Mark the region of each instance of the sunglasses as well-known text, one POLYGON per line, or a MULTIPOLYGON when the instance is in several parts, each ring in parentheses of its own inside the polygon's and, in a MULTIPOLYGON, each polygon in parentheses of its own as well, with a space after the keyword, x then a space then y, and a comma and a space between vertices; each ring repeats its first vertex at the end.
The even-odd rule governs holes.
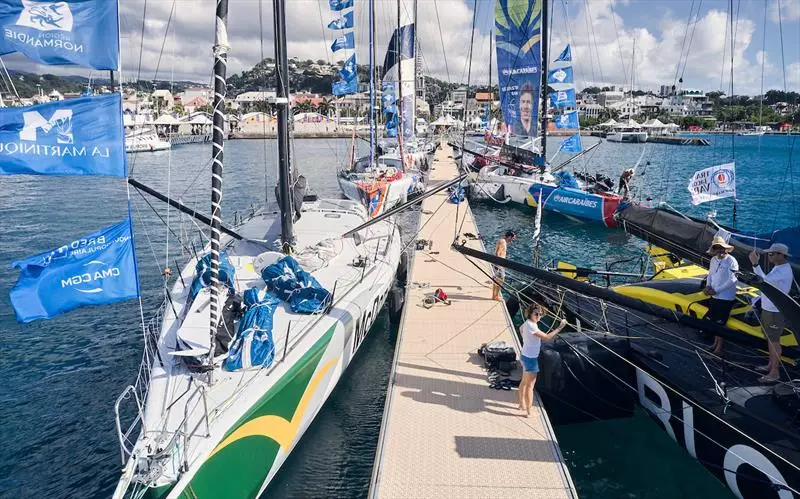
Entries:
POLYGON ((725 249, 721 246, 717 245, 713 245, 712 248, 712 250, 718 250, 725 249))

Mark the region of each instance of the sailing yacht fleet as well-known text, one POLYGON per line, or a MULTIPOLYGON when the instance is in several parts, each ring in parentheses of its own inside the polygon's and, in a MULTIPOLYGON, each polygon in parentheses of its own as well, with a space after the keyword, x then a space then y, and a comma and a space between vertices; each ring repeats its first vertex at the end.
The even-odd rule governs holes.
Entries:
MULTIPOLYGON (((263 493, 316 416, 357 353, 384 304, 398 300, 397 276, 405 271, 400 230, 393 215, 425 192, 425 178, 437 141, 422 136, 415 113, 417 44, 414 32, 417 2, 398 1, 397 23, 382 65, 381 103, 378 107, 375 44, 370 30, 370 133, 368 155, 357 155, 359 138, 353 137, 349 160, 336 175, 344 199, 322 199, 305 191, 306 179, 290 159, 289 84, 277 77, 278 212, 262 207, 233 228, 222 224, 224 117, 222 111, 226 90, 228 0, 217 0, 214 52, 214 92, 211 217, 206 217, 123 174, 127 183, 210 225, 211 241, 165 284, 166 299, 149 321, 142 320, 146 348, 137 380, 121 392, 115 406, 123 469, 113 497, 256 497, 263 493), (133 421, 125 420, 126 405, 133 405, 133 421)), ((609 274, 560 261, 550 268, 527 265, 455 245, 457 250, 527 276, 509 304, 510 310, 529 300, 566 312, 576 329, 568 341, 543 348, 542 365, 557 376, 542 382, 540 389, 549 404, 565 400, 580 412, 598 410, 584 391, 615 401, 607 417, 629 414, 636 403, 651 413, 667 433, 724 480, 738 497, 759 498, 769 489, 786 498, 800 487, 799 387, 794 383, 800 304, 757 279, 739 285, 736 308, 727 324, 711 324, 699 283, 707 274, 702 253, 712 237, 728 236, 740 259, 756 246, 788 239, 800 254, 798 229, 762 235, 739 234, 736 229, 641 204, 603 175, 567 170, 573 160, 586 154, 579 133, 563 139, 556 154, 547 157, 547 102, 553 104, 555 128, 577 128, 573 60, 569 45, 553 59, 548 51, 548 0, 496 0, 495 31, 501 106, 506 129, 500 143, 493 134, 485 143, 453 134, 449 137, 468 179, 463 183, 474 200, 535 208, 537 238, 543 212, 626 231, 647 241, 653 273, 636 282, 602 286, 591 279, 609 274), (752 313, 759 292, 784 309, 788 325, 781 337, 790 380, 772 387, 756 386, 745 362, 765 347, 765 338, 752 313), (707 333, 720 335, 738 347, 728 359, 708 358, 700 348, 707 333), (598 381, 597 367, 638 389, 634 395, 620 398, 598 381), (655 340, 644 350, 631 340, 644 337, 655 340), (583 376, 569 381, 563 369, 583 376), (559 154, 573 154, 559 164, 554 160, 559 154)), ((277 75, 287 68, 285 0, 273 0, 277 75)), ((120 153, 170 148, 144 130, 119 141, 120 153)), ((619 123, 608 133, 608 141, 644 143, 648 134, 630 123, 619 123)), ((330 29, 351 29, 353 0, 329 0, 335 19, 330 29)), ((357 74, 344 66, 333 88, 348 93, 357 74)), ((61 249, 46 254, 40 265, 47 266, 62 256, 61 249)), ((354 50, 345 34, 332 48, 348 50, 354 50)), ((725 178, 715 175, 717 185, 735 180, 732 165, 725 178)), ((56 121, 60 140, 67 134, 63 121, 56 121)), ((132 294, 112 296, 105 302, 138 296, 132 294)), ((374 1, 369 2, 370 23, 374 24, 374 1)), ((114 63, 97 69, 118 69, 114 63)))

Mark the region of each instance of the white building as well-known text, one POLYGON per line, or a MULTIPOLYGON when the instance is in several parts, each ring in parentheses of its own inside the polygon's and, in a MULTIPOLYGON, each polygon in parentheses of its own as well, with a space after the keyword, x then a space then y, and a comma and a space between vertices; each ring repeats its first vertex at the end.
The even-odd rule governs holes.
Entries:
POLYGON ((625 94, 621 91, 611 90, 613 91, 606 91, 598 93, 596 99, 598 104, 602 106, 607 107, 613 104, 621 101, 625 99, 625 94))
POLYGON ((594 103, 582 103, 578 105, 579 114, 588 118, 599 118, 604 106, 594 103))
POLYGON ((167 110, 171 110, 174 106, 174 98, 170 91, 165 89, 160 89, 154 91, 151 95, 152 102, 157 104, 157 105, 162 111, 167 110))
POLYGON ((609 105, 605 106, 608 110, 616 111, 620 119, 626 119, 641 114, 641 107, 635 101, 628 99, 619 101, 609 105))

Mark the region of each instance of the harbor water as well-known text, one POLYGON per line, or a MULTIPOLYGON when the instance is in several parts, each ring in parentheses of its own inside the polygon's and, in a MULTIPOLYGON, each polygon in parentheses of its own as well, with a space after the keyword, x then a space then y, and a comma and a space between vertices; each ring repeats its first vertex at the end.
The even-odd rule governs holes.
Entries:
MULTIPOLYGON (((191 245, 182 249, 180 240, 196 239, 206 228, 131 189, 142 300, 81 309, 50 320, 18 325, 7 296, 18 275, 11 262, 47 250, 126 218, 128 189, 121 179, 18 176, 0 178, 0 327, 1 343, 0 434, 0 497, 109 497, 122 468, 114 417, 114 400, 135 378, 142 352, 140 313, 154 310, 163 298, 162 270, 182 264, 191 245)), ((715 164, 736 161, 738 177, 737 227, 765 232, 799 222, 797 208, 790 201, 798 189, 790 160, 794 137, 776 136, 750 137, 713 136, 711 147, 685 147, 665 145, 602 144, 585 164, 577 160, 577 170, 602 171, 615 179, 622 169, 633 166, 646 146, 636 177, 637 195, 700 215, 716 210, 719 221, 731 224, 734 206, 730 199, 691 208, 686 188, 691 172, 715 164)), ((336 390, 265 494, 271 497, 363 497, 367 494, 397 330, 383 314, 336 390)), ((555 428, 581 497, 731 497, 726 488, 672 442, 647 415, 641 413, 627 421, 601 421, 555 428)), ((132 176, 206 213, 210 204, 210 145, 190 144, 167 151, 129 156, 132 176)), ((274 140, 239 140, 226 143, 223 206, 223 217, 230 222, 249 211, 250 205, 273 201, 276 167, 274 140)), ((596 268, 622 258, 638 259, 641 244, 617 230, 606 230, 548 214, 543 219, 543 251, 545 259, 557 258, 596 268)), ((292 157, 319 196, 340 197, 334 173, 347 160, 347 140, 296 140, 292 157)), ((523 261, 530 260, 533 210, 480 203, 472 206, 483 237, 490 242, 508 228, 517 230, 520 236, 510 247, 511 257, 523 261)), ((405 217, 405 240, 413 239, 414 217, 405 217)), ((551 150, 557 149, 558 139, 550 139, 551 150)))

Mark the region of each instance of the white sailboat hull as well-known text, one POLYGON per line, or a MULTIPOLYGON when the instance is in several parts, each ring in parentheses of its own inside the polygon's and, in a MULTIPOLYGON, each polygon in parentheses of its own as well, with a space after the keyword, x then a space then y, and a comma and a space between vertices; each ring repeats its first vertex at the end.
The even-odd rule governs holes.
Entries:
POLYGON ((647 132, 641 131, 612 131, 607 134, 606 139, 611 142, 638 143, 643 143, 647 141, 648 136, 647 132))

